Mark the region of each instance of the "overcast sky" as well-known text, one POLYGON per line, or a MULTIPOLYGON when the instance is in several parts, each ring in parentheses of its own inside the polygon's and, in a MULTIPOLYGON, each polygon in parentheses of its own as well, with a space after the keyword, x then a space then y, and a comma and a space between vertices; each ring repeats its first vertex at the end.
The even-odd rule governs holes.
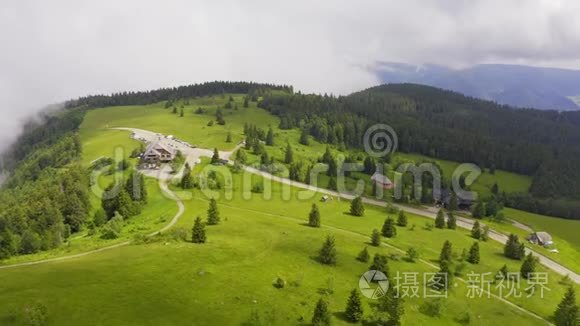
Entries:
POLYGON ((480 63, 515 63, 580 69, 580 0, 459 0, 301 1, 224 1, 220 0, 186 1, 103 0, 95 1, 46 1, 4 0, 0 2, 0 112, 5 116, 0 121, 0 146, 11 140, 18 131, 19 120, 44 105, 88 94, 128 90, 139 90, 214 80, 241 80, 292 84, 297 89, 310 92, 346 93, 376 84, 378 80, 367 68, 377 61, 398 61, 412 63, 435 63, 459 67, 480 63))

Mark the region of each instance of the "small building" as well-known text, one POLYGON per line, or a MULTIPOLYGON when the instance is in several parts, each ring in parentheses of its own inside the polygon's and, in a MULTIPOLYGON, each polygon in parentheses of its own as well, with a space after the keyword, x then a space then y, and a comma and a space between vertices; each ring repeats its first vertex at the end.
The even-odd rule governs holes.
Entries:
POLYGON ((331 198, 327 195, 323 195, 320 200, 321 202, 325 202, 329 200, 331 198))
POLYGON ((160 164, 172 161, 175 157, 175 150, 169 146, 165 145, 159 141, 154 141, 149 144, 146 149, 141 158, 142 163, 148 167, 156 167, 160 164))
POLYGON ((544 246, 548 246, 553 244, 552 238, 550 234, 546 232, 540 231, 542 232, 535 232, 529 235, 527 239, 532 243, 544 246))
MULTIPOLYGON (((448 189, 442 189, 439 193, 435 192, 434 194, 435 204, 443 207, 448 208, 452 195, 451 191, 448 189)), ((474 200, 457 197, 457 205, 459 209, 468 210, 470 209, 474 202, 474 200)))
POLYGON ((384 189, 392 189, 394 186, 393 182, 386 176, 378 172, 376 172, 371 176, 371 180, 378 186, 379 186, 384 189))

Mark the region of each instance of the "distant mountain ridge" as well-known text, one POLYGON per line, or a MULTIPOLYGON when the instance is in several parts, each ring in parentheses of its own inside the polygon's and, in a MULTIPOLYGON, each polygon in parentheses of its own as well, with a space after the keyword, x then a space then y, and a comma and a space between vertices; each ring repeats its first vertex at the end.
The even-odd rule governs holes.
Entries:
POLYGON ((381 62, 375 66, 374 71, 383 83, 411 83, 422 84, 455 91, 470 96, 493 101, 517 107, 564 111, 580 110, 580 70, 572 70, 553 68, 546 68, 516 65, 492 64, 483 64, 461 69, 454 69, 434 64, 419 65, 391 62, 381 62))

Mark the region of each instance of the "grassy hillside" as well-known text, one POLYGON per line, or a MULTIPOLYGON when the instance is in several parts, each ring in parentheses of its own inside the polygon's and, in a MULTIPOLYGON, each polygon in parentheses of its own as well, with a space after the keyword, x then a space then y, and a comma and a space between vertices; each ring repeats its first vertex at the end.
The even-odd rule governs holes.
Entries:
MULTIPOLYGON (((361 263, 354 258, 367 245, 371 255, 378 252, 388 255, 391 274, 399 272, 436 272, 441 248, 446 239, 453 243, 455 267, 462 278, 467 279, 470 272, 495 274, 505 263, 510 271, 518 272, 521 262, 504 258, 501 244, 492 241, 480 242, 481 263, 475 266, 461 261, 460 255, 474 243, 467 230, 431 229, 431 219, 408 214, 409 225, 398 229, 398 237, 383 241, 383 247, 370 247, 369 237, 373 229, 380 229, 387 215, 384 209, 367 206, 365 216, 359 218, 348 215, 349 202, 337 199, 324 203, 320 202, 321 194, 301 190, 276 183, 265 187, 264 194, 243 194, 243 174, 233 174, 232 199, 226 199, 223 191, 195 190, 188 192, 172 187, 185 200, 185 213, 174 229, 148 241, 65 261, 0 270, 0 324, 23 324, 26 308, 38 302, 48 309, 48 324, 100 324, 115 325, 138 324, 239 324, 249 320, 254 312, 267 324, 292 325, 309 322, 316 302, 322 296, 328 299, 335 325, 347 324, 343 314, 348 293, 358 286, 358 279, 369 267, 370 263, 361 263), (208 243, 199 246, 183 240, 181 234, 189 238, 195 216, 205 217, 210 197, 217 197, 222 220, 220 225, 207 227, 208 243), (336 237, 338 256, 337 266, 324 266, 315 259, 325 237, 330 234, 336 237), (312 203, 319 205, 323 226, 319 229, 305 226, 312 203), (421 260, 412 264, 403 258, 408 248, 418 249, 421 260), (284 289, 274 288, 273 283, 279 276, 288 283, 284 289)), ((223 110, 226 126, 207 126, 207 121, 214 120, 216 107, 222 106, 228 98, 199 98, 184 107, 184 117, 174 114, 161 103, 152 105, 113 107, 89 111, 80 129, 84 166, 102 156, 112 156, 116 147, 125 147, 124 158, 139 144, 129 138, 129 132, 106 129, 112 127, 136 127, 174 135, 200 147, 232 148, 236 142, 225 143, 228 131, 241 140, 244 123, 253 123, 266 128, 270 124, 275 130, 275 146, 265 146, 268 152, 280 160, 287 141, 294 145, 296 158, 315 160, 322 154, 326 146, 313 141, 310 146, 298 145, 298 130, 278 130, 278 120, 251 103, 249 108, 242 108, 242 96, 234 96, 239 109, 223 110), (204 114, 193 113, 200 105, 207 110, 204 114)), ((488 325, 494 323, 507 323, 515 325, 541 325, 546 323, 493 297, 467 298, 470 287, 459 279, 443 302, 441 316, 430 316, 425 311, 434 299, 410 298, 405 300, 404 324, 446 325, 468 321, 472 325, 488 325)), ((14 258, 6 263, 33 260, 79 252, 135 238, 136 234, 147 234, 164 226, 177 210, 175 202, 162 195, 155 180, 147 179, 149 200, 142 213, 126 221, 120 239, 107 241, 85 232, 74 235, 68 246, 40 254, 14 258)), ((545 318, 550 318, 565 289, 558 275, 548 272, 550 290, 541 299, 538 292, 507 300, 545 318)), ((496 173, 480 185, 483 191, 496 177, 501 187, 525 188, 527 181, 516 175, 496 173)), ((206 168, 213 169, 220 175, 228 171, 227 167, 209 167, 205 161, 194 168, 194 173, 207 173, 206 168)), ((366 318, 371 315, 375 301, 363 299, 366 318)), ((418 156, 399 154, 398 159, 421 160, 418 156)), ((104 186, 111 181, 111 176, 102 176, 98 182, 104 186)), ((92 194, 93 205, 99 205, 98 191, 92 194)), ((440 162, 444 169, 453 168, 453 162, 440 162)), ((524 291, 530 284, 523 280, 520 290, 524 291)), ((261 182, 260 177, 252 176, 252 184, 261 182)))
MULTIPOLYGON (((311 203, 318 202, 320 195, 312 193, 310 199, 296 200, 297 190, 293 188, 290 202, 281 197, 282 185, 273 184, 271 200, 256 194, 249 201, 241 198, 241 175, 234 175, 234 199, 219 199, 222 224, 208 227, 208 242, 202 246, 163 237, 154 243, 130 246, 65 262, 0 271, 5 282, 0 287, 0 320, 11 323, 20 321, 19 309, 33 302, 40 302, 48 308, 50 324, 152 324, 161 323, 238 324, 248 319, 253 310, 264 318, 269 315, 276 316, 273 324, 294 324, 303 318, 309 321, 316 301, 326 290, 336 324, 346 324, 342 316, 348 292, 358 286, 358 278, 369 266, 354 259, 368 243, 370 230, 380 227, 386 215, 383 210, 368 207, 364 217, 358 218, 347 215, 349 202, 335 200, 320 205, 323 227, 317 230, 304 225, 311 203), (332 267, 322 265, 314 258, 326 234, 333 234, 337 240, 338 264, 332 267), (278 276, 289 282, 284 289, 276 289, 272 283, 278 276)), ((469 311, 471 324, 480 325, 502 322, 518 325, 539 325, 543 323, 493 298, 466 298, 468 287, 459 281, 445 301, 441 317, 433 318, 421 312, 431 300, 411 298, 406 301, 405 324, 422 324, 447 325, 465 317, 465 311, 469 311)), ((451 241, 457 254, 472 243, 472 239, 463 231, 423 229, 427 218, 409 216, 410 229, 400 228, 397 238, 386 241, 387 245, 402 249, 417 247, 424 262, 411 263, 401 259, 402 254, 394 248, 369 248, 371 253, 381 252, 391 256, 389 263, 391 271, 434 272, 440 248, 445 238, 451 241)), ((481 265, 467 265, 462 273, 490 271, 495 272, 505 263, 510 270, 518 270, 519 263, 508 260, 499 255, 502 246, 493 242, 481 243, 481 265)), ((542 300, 537 293, 530 298, 515 299, 518 304, 545 317, 550 315, 563 292, 563 286, 557 284, 558 277, 550 273, 550 290, 542 300)), ((177 226, 189 231, 196 215, 205 216, 208 203, 206 195, 196 189, 191 200, 186 200, 186 213, 177 226)), ((364 299, 366 315, 370 315, 373 301, 364 299)))

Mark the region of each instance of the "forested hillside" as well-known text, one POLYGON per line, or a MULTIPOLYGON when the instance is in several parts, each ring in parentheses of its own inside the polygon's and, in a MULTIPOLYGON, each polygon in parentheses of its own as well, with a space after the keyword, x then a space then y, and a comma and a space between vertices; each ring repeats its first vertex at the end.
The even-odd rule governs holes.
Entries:
POLYGON ((87 173, 78 163, 81 152, 81 145, 75 132, 82 120, 84 112, 79 110, 61 112, 48 117, 44 124, 30 124, 24 133, 9 152, 9 162, 14 168, 4 188, 0 190, 0 260, 17 254, 26 254, 58 247, 71 233, 79 230, 86 219, 90 208, 87 173))
MULTIPOLYGON (((126 92, 109 95, 94 95, 68 101, 60 111, 42 113, 42 118, 32 120, 24 126, 24 132, 3 156, 9 176, 0 192, 0 260, 15 255, 33 253, 58 247, 73 233, 80 231, 92 222, 90 212, 88 167, 81 165, 82 146, 79 140, 78 129, 83 120, 86 110, 107 106, 148 104, 166 101, 167 106, 178 100, 192 97, 230 93, 239 93, 248 94, 248 98, 256 100, 267 92, 292 93, 292 87, 242 82, 210 82, 199 84, 139 92, 126 92)), ((139 207, 134 207, 134 212, 126 212, 115 203, 105 203, 112 208, 107 211, 109 219, 115 210, 122 211, 128 217, 135 214, 139 207)))
POLYGON ((260 106, 281 117, 281 128, 300 128, 321 142, 362 148, 362 135, 368 127, 377 123, 386 123, 392 126, 398 134, 400 151, 418 153, 433 157, 461 162, 472 162, 492 171, 497 168, 533 176, 530 194, 517 194, 504 199, 507 205, 541 213, 569 218, 580 218, 580 204, 576 200, 580 198, 580 172, 576 167, 580 166, 580 130, 577 126, 577 116, 572 113, 559 113, 555 111, 521 110, 467 97, 457 93, 424 86, 409 84, 394 84, 375 87, 343 97, 295 94, 291 95, 282 94, 268 95, 263 98, 260 106))

